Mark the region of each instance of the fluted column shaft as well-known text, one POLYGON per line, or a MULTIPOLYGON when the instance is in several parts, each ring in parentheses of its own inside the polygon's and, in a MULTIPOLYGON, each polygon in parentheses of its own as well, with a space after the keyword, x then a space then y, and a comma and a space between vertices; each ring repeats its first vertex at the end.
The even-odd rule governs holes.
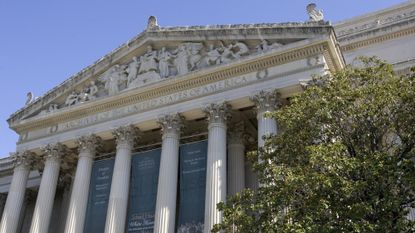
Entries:
POLYGON ((278 95, 275 91, 267 92, 262 91, 256 95, 251 98, 255 103, 257 108, 258 132, 258 147, 263 147, 265 144, 264 136, 276 135, 277 131, 277 122, 272 118, 265 115, 276 110, 277 103, 278 99, 278 95))
POLYGON ((264 115, 270 111, 260 111, 262 112, 258 112, 257 116, 258 124, 258 147, 263 147, 265 144, 264 136, 266 136, 275 135, 277 132, 277 124, 274 118, 267 117, 264 115))
POLYGON ((45 149, 46 157, 45 166, 43 172, 35 207, 30 230, 30 233, 47 233, 49 227, 55 196, 59 175, 61 160, 61 156, 63 155, 65 148, 62 144, 57 144, 55 145, 48 145, 45 149))
POLYGON ((241 191, 245 188, 245 146, 243 140, 244 129, 243 126, 234 125, 232 130, 229 135, 228 150, 228 195, 234 195, 241 191))
POLYGON ((226 121, 229 117, 228 108, 230 107, 225 104, 218 105, 213 104, 204 109, 207 114, 209 123, 208 128, 208 140, 207 163, 206 186, 205 214, 204 223, 204 232, 209 233, 214 225, 222 221, 223 213, 217 210, 217 204, 226 200, 227 187, 226 168, 226 133, 227 129, 226 125, 226 121))
POLYGON ((87 190, 89 190, 90 181, 93 163, 93 159, 95 155, 95 150, 99 142, 99 140, 96 136, 92 135, 90 136, 85 136, 81 137, 78 141, 79 151, 79 157, 77 165, 76 172, 71 194, 65 229, 64 233, 74 233, 83 232, 88 199, 88 194, 87 190))
POLYGON ((7 198, 1 221, 0 229, 0 233, 13 233, 17 232, 18 227, 22 209, 24 203, 26 187, 29 173, 30 173, 30 158, 25 156, 34 156, 29 154, 16 154, 16 159, 14 171, 13 176, 7 198))
POLYGON ((105 233, 120 233, 124 232, 126 219, 129 193, 130 174, 131 168, 131 160, 132 156, 131 154, 137 134, 136 129, 131 126, 119 127, 114 133, 115 138, 116 136, 117 145, 115 161, 110 193, 105 228, 105 233))
POLYGON ((177 114, 173 115, 169 115, 164 117, 159 120, 159 124, 161 125, 163 134, 162 139, 162 146, 160 168, 158 183, 157 199, 156 206, 154 233, 174 233, 175 225, 176 206, 178 174, 179 158, 179 145, 181 122, 181 117, 177 114))
MULTIPOLYGON (((264 137, 277 134, 277 122, 272 118, 266 115, 276 110, 278 102, 278 93, 275 91, 270 91, 268 92, 262 91, 250 98, 256 104, 257 110, 258 132, 258 148, 264 147, 265 143, 264 137)), ((259 184, 257 180, 257 175, 254 171, 249 171, 249 177, 246 179, 250 181, 250 188, 254 189, 258 188, 259 184)), ((248 164, 249 167, 253 165, 248 164)))

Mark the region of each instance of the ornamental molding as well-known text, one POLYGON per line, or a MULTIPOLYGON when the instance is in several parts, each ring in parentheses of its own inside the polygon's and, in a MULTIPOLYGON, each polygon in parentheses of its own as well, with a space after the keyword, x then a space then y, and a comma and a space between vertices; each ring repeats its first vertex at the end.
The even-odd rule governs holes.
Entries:
POLYGON ((160 97, 165 96, 199 87, 220 81, 229 80, 233 77, 255 72, 301 59, 305 59, 322 53, 327 64, 332 71, 339 70, 344 66, 344 62, 337 47, 333 38, 328 38, 327 40, 314 42, 303 46, 299 48, 293 48, 283 51, 276 51, 269 54, 260 55, 255 58, 228 64, 225 66, 211 68, 188 74, 178 79, 168 79, 147 87, 127 91, 121 94, 81 105, 65 110, 59 111, 50 115, 35 117, 32 119, 24 120, 18 124, 11 127, 22 135, 27 132, 43 128, 51 127, 51 133, 56 132, 58 123, 67 122, 91 115, 105 112, 113 109, 151 100, 160 97))
POLYGON ((337 35, 340 39, 345 38, 356 36, 361 36, 370 31, 381 29, 385 29, 390 27, 394 27, 399 24, 406 25, 409 23, 413 23, 413 19, 415 18, 415 5, 413 2, 409 2, 400 5, 373 13, 366 16, 362 16, 343 21, 338 23, 334 25, 337 35))
POLYGON ((410 28, 391 33, 375 37, 368 39, 355 42, 345 45, 341 46, 341 50, 344 52, 347 52, 355 50, 360 48, 365 47, 376 44, 386 41, 408 36, 415 34, 415 27, 411 27, 413 28, 410 28))
MULTIPOLYGON (((145 54, 145 48, 150 44, 154 44, 160 48, 165 45, 173 45, 178 46, 180 42, 191 41, 198 43, 206 41, 217 43, 221 41, 228 41, 234 43, 238 43, 238 41, 251 40, 261 41, 257 34, 261 34, 264 40, 286 40, 290 39, 301 40, 314 38, 333 34, 333 27, 326 22, 322 21, 320 22, 292 23, 274 24, 252 24, 204 26, 182 27, 175 27, 167 28, 160 27, 152 28, 141 33, 133 39, 122 45, 90 66, 82 70, 45 94, 41 97, 27 103, 27 105, 10 116, 8 121, 11 126, 17 124, 22 120, 31 118, 41 110, 43 115, 49 115, 54 113, 60 106, 56 105, 56 100, 62 101, 63 96, 67 96, 65 105, 70 106, 80 102, 90 101, 95 99, 97 95, 97 83, 91 83, 91 81, 95 81, 116 65, 122 66, 132 60, 135 54, 145 54), (291 35, 285 39, 284 34, 291 35)), ((152 69, 150 65, 142 71, 151 71, 152 69)), ((147 76, 154 77, 154 74, 149 74, 140 81, 145 80, 147 76)), ((237 51, 243 47, 239 47, 233 52, 238 56, 237 51)), ((112 85, 107 84, 108 87, 112 85)))

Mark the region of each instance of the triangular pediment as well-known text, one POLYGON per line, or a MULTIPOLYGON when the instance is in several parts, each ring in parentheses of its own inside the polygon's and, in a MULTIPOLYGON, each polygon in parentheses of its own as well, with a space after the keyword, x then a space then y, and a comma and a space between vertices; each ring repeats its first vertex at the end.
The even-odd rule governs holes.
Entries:
POLYGON ((108 97, 119 95, 125 91, 147 86, 173 78, 179 78, 188 74, 217 66, 225 66, 253 56, 260 56, 283 48, 288 45, 302 41, 325 37, 330 37, 334 35, 332 26, 325 22, 308 22, 306 23, 221 25, 207 26, 151 28, 144 31, 137 36, 51 90, 41 97, 33 101, 29 100, 27 105, 12 115, 8 121, 11 127, 31 118, 46 117, 65 109, 75 108, 80 105, 108 97))

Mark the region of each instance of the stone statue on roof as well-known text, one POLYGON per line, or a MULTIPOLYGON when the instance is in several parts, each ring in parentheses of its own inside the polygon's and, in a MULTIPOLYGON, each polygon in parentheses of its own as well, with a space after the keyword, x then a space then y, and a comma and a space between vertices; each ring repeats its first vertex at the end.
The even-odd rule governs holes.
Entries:
POLYGON ((324 16, 322 10, 320 10, 316 9, 316 5, 315 3, 311 3, 307 5, 306 9, 309 16, 309 21, 312 22, 317 22, 322 21, 324 20, 324 16))
POLYGON ((158 23, 157 22, 157 18, 154 16, 150 16, 148 20, 147 29, 158 29, 159 27, 158 23))

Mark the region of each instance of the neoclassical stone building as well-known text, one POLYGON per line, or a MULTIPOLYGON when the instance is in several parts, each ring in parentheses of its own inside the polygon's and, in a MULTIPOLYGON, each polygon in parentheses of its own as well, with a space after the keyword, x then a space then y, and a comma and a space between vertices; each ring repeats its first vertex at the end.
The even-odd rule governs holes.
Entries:
POLYGON ((292 95, 302 91, 303 86, 312 76, 338 71, 359 55, 376 55, 392 63, 397 71, 404 73, 415 64, 415 1, 410 1, 401 5, 348 20, 333 25, 323 20, 322 13, 310 4, 307 9, 310 19, 305 22, 176 27, 162 27, 157 24, 156 18, 150 17, 147 28, 137 36, 35 100, 29 98, 25 106, 11 115, 7 122, 20 136, 15 153, 0 161, 1 233, 28 232, 35 233, 58 232, 76 233, 81 232, 155 232, 160 233, 209 232, 213 225, 221 221, 221 214, 215 205, 245 187, 256 188, 256 178, 244 158, 245 151, 263 146, 263 135, 278 133, 276 122, 263 114, 287 103, 292 95))

